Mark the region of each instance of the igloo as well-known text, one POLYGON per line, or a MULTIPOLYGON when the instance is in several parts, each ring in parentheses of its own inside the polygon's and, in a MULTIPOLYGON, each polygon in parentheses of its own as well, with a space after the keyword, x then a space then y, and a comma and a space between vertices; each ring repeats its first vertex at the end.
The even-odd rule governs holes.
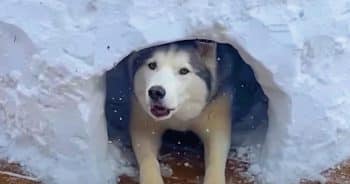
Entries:
POLYGON ((0 3, 0 156, 21 163, 44 181, 48 183, 113 183, 117 175, 128 171, 118 149, 108 145, 104 108, 105 85, 104 73, 133 50, 182 39, 202 38, 230 44, 236 48, 242 57, 253 69, 257 78, 269 100, 269 128, 261 162, 254 170, 261 174, 263 183, 294 183, 304 177, 310 178, 317 177, 319 172, 347 158, 350 154, 350 144, 347 140, 350 135, 349 112, 350 105, 348 83, 350 79, 348 74, 350 69, 347 61, 350 55, 349 38, 349 4, 346 0, 334 2, 329 0, 315 2, 293 1, 194 1, 196 0, 167 2, 158 0, 136 1, 47 1, 30 1, 4 1, 0 3), (328 16, 322 16, 327 12, 328 16))

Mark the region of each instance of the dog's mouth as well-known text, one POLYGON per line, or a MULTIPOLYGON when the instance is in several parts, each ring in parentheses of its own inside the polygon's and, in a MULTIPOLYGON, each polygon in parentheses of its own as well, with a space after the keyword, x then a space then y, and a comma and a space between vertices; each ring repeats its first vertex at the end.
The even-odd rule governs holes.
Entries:
POLYGON ((172 108, 168 108, 165 106, 161 104, 155 103, 151 105, 151 109, 150 110, 153 115, 158 118, 164 117, 168 116, 171 112, 171 111, 175 110, 172 108))

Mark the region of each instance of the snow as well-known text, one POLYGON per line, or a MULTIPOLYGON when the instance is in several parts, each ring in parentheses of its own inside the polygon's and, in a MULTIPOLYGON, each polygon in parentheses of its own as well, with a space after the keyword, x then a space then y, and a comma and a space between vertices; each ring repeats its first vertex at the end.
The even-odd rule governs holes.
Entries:
POLYGON ((160 164, 160 168, 161 174, 163 177, 171 177, 173 175, 173 171, 171 167, 168 165, 164 164, 160 164))
POLYGON ((348 112, 350 108, 350 65, 348 64, 350 56, 350 3, 346 0, 333 1, 329 0, 310 1, 298 0, 246 0, 232 1, 194 0, 164 1, 159 0, 129 1, 97 0, 86 1, 52 0, 48 1, 30 0, 25 1, 7 0, 0 3, 0 154, 12 160, 19 161, 47 183, 114 183, 117 175, 127 171, 118 149, 108 145, 103 109, 104 105, 104 72, 112 67, 125 56, 133 50, 180 39, 191 38, 205 38, 230 43, 237 48, 247 63, 252 66, 258 79, 270 101, 269 117, 270 126, 264 151, 259 168, 255 165, 253 170, 260 172, 265 183, 294 183, 301 177, 319 177, 317 173, 347 158, 350 154, 350 116, 348 112))

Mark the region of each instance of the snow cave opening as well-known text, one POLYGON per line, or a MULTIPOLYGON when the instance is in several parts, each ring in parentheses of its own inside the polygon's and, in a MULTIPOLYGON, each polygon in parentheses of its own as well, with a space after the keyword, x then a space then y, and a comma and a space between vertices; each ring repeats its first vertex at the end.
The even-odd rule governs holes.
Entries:
MULTIPOLYGON (((242 155, 238 150, 244 150, 243 155, 247 156, 248 151, 256 150, 260 153, 262 149, 268 129, 268 105, 269 101, 262 88, 256 78, 252 67, 245 62, 238 51, 231 44, 213 41, 217 43, 217 60, 228 63, 227 68, 230 72, 230 79, 234 93, 232 108, 233 117, 232 122, 232 135, 230 156, 235 157, 242 155)), ((129 100, 132 93, 132 84, 130 81, 128 67, 128 55, 110 70, 106 72, 106 87, 105 114, 107 123, 108 139, 123 150, 129 150, 125 153, 130 153, 131 149, 131 145, 128 128, 130 105, 129 100)), ((160 154, 165 154, 170 152, 183 153, 189 152, 199 154, 203 154, 203 145, 199 138, 192 132, 178 132, 169 130, 163 136, 163 142, 160 154)), ((185 41, 195 41, 198 39, 192 39, 166 43, 167 44, 185 41)), ((213 42, 211 40, 204 40, 200 40, 213 42)), ((151 47, 142 49, 143 51, 151 47)), ((158 45, 152 47, 157 47, 158 45)))

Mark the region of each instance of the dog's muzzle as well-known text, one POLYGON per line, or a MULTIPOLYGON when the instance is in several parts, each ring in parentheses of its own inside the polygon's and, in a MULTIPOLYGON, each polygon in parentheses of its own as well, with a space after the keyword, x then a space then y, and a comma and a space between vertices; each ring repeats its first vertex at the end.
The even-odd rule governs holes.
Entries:
POLYGON ((165 97, 166 93, 165 89, 161 86, 156 85, 158 86, 153 86, 148 90, 148 94, 152 101, 157 101, 155 102, 159 101, 165 97))
POLYGON ((162 101, 166 95, 166 91, 162 86, 156 85, 157 86, 152 86, 148 91, 148 95, 151 100, 150 113, 151 111, 152 115, 158 118, 160 118, 168 116, 174 109, 170 108, 169 108, 165 105, 164 105, 162 101))

